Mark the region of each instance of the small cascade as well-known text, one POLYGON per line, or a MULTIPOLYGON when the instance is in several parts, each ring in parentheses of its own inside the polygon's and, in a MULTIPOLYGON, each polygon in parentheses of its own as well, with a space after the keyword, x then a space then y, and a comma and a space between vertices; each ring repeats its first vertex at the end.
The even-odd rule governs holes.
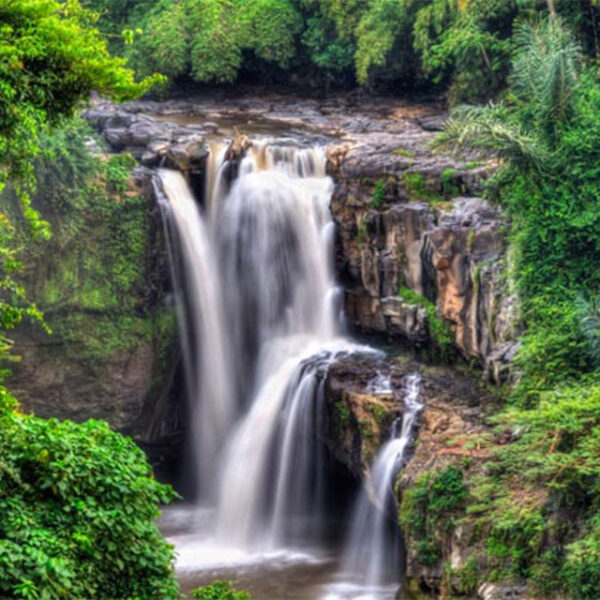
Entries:
POLYGON ((226 145, 220 144, 212 144, 209 151, 207 170, 204 193, 205 197, 205 211, 210 219, 214 219, 220 205, 228 190, 228 183, 227 178, 229 167, 229 163, 225 160, 227 149, 226 145))
POLYGON ((371 468, 371 483, 364 486, 353 513, 350 530, 343 559, 341 576, 345 582, 335 585, 326 600, 373 600, 377 598, 394 598, 399 583, 398 576, 400 569, 400 535, 391 522, 396 519, 393 487, 397 474, 405 459, 406 450, 413 438, 417 419, 423 407, 420 388, 421 378, 418 373, 407 377, 404 394, 404 412, 393 424, 390 438, 377 455, 371 468))

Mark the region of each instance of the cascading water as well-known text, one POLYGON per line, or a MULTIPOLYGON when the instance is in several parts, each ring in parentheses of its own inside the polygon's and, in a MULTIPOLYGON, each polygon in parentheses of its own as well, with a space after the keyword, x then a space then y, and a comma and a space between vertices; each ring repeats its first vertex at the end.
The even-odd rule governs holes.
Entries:
MULTIPOLYGON (((193 523, 199 523, 198 514, 205 515, 201 547, 194 538, 178 540, 179 565, 230 563, 249 553, 268 552, 317 540, 324 528, 324 454, 318 439, 321 426, 323 387, 331 364, 353 353, 382 355, 367 347, 357 345, 342 337, 341 297, 334 280, 333 257, 334 225, 328 208, 333 186, 326 174, 324 149, 267 143, 255 143, 241 160, 229 162, 225 146, 213 147, 208 164, 203 206, 200 210, 182 174, 161 169, 156 187, 162 202, 179 310, 181 334, 193 417, 192 428, 204 509, 195 508, 193 523)), ((401 432, 386 444, 373 467, 373 505, 366 496, 359 501, 346 564, 369 565, 358 541, 361 536, 379 560, 388 547, 383 545, 386 522, 384 514, 390 483, 408 442, 419 400, 408 391, 401 432)), ((368 566, 364 581, 370 585, 383 579, 377 568, 368 566)))
MULTIPOLYGON (((327 600, 346 599, 374 600, 379 597, 393 599, 399 583, 397 577, 400 570, 399 541, 398 533, 390 522, 394 516, 395 501, 393 491, 395 478, 405 459, 406 450, 413 438, 417 418, 423 407, 420 395, 420 374, 414 374, 407 377, 404 393, 404 412, 393 424, 390 438, 377 454, 371 469, 371 486, 364 486, 353 513, 350 531, 342 564, 342 577, 346 582, 335 586, 327 600)), ((378 379, 374 385, 390 384, 384 380, 378 379)))
POLYGON ((233 329, 233 338, 245 382, 252 381, 254 388, 250 409, 233 433, 224 455, 217 518, 219 539, 242 546, 272 548, 284 543, 297 532, 319 529, 319 465, 316 432, 319 410, 319 391, 328 366, 341 356, 360 348, 337 336, 340 326, 338 299, 332 268, 333 223, 328 209, 333 184, 325 174, 325 160, 322 150, 258 146, 241 162, 240 173, 224 203, 219 218, 219 234, 222 262, 222 278, 227 289, 237 291, 229 296, 228 317, 233 329))
POLYGON ((227 161, 224 147, 212 147, 208 168, 204 211, 199 210, 181 173, 163 170, 159 174, 172 249, 172 265, 179 292, 180 319, 193 413, 193 430, 200 467, 198 473, 202 488, 217 492, 217 538, 226 543, 250 547, 283 543, 284 533, 290 533, 289 520, 305 514, 314 518, 318 486, 307 486, 314 498, 291 492, 299 480, 291 472, 302 472, 305 481, 311 481, 319 464, 313 451, 317 430, 308 428, 318 416, 315 402, 326 367, 341 355, 361 349, 340 337, 340 296, 334 281, 332 261, 334 228, 329 209, 333 181, 326 175, 323 149, 259 144, 252 146, 237 166, 227 161))
POLYGON ((218 455, 231 427, 235 414, 233 389, 231 383, 232 360, 226 330, 222 296, 217 269, 217 263, 210 233, 182 174, 175 171, 161 170, 159 174, 164 195, 158 194, 165 219, 172 271, 178 274, 174 277, 178 309, 188 394, 193 400, 193 447, 197 470, 197 478, 205 499, 210 493, 209 482, 214 481, 218 455))

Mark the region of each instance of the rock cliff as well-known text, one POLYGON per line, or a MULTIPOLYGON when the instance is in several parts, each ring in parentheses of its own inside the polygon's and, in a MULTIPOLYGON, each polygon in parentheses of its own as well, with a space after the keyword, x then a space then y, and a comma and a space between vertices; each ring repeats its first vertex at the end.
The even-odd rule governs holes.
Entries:
POLYGON ((492 380, 499 382, 508 377, 507 366, 515 351, 516 301, 506 277, 506 252, 505 225, 501 211, 479 197, 483 180, 493 166, 476 163, 457 163, 424 152, 431 135, 408 122, 406 130, 383 140, 374 134, 352 146, 334 146, 329 149, 331 171, 337 183, 331 208, 339 230, 338 267, 345 289, 346 314, 350 324, 363 332, 384 334, 387 338, 421 348, 430 346, 435 332, 431 322, 436 316, 450 325, 456 346, 464 358, 481 360, 492 380), (427 311, 427 305, 433 305, 434 311, 427 311))

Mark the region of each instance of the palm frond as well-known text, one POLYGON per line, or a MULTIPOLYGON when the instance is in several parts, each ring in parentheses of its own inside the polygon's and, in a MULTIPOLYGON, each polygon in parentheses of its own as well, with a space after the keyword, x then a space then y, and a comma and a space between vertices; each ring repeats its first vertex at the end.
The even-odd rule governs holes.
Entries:
POLYGON ((511 121, 508 111, 504 105, 491 103, 484 106, 462 106, 455 109, 445 125, 443 131, 434 142, 434 146, 455 153, 459 151, 484 158, 498 158, 502 160, 526 164, 540 168, 545 164, 547 157, 544 149, 537 139, 524 132, 519 124, 511 121))
POLYGON ((582 50, 572 34, 558 18, 548 18, 538 24, 522 23, 515 26, 513 38, 515 45, 511 83, 511 90, 527 104, 535 103, 535 113, 540 124, 547 128, 553 123, 563 123, 569 116, 572 103, 574 90, 577 84, 582 58, 582 50))

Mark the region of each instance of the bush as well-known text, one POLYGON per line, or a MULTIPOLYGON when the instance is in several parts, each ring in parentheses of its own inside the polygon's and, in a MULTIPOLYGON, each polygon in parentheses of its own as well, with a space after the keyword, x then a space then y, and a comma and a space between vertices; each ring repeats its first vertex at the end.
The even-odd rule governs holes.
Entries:
POLYGON ((416 559, 422 565, 431 567, 435 566, 442 557, 440 540, 451 531, 458 516, 463 510, 469 494, 468 489, 463 480, 463 472, 455 466, 451 465, 436 474, 428 473, 418 479, 413 486, 403 492, 399 515, 400 523, 408 537, 418 541, 416 559))
POLYGON ((215 582, 192 591, 192 597, 196 600, 251 600, 251 595, 247 592, 234 590, 232 582, 228 581, 215 581, 215 582))
POLYGON ((175 497, 172 489, 155 481, 143 453, 131 440, 111 431, 105 423, 91 420, 82 425, 21 415, 10 409, 10 397, 5 392, 0 421, 0 587, 0 597, 54 600, 105 598, 119 600, 150 599, 173 600, 181 596, 174 574, 174 555, 172 547, 164 541, 154 521, 159 516, 158 503, 169 503, 175 497))
POLYGON ((578 600, 590 600, 600 597, 600 529, 597 524, 594 530, 587 536, 571 544, 567 548, 566 560, 560 572, 569 591, 569 597, 578 600))

